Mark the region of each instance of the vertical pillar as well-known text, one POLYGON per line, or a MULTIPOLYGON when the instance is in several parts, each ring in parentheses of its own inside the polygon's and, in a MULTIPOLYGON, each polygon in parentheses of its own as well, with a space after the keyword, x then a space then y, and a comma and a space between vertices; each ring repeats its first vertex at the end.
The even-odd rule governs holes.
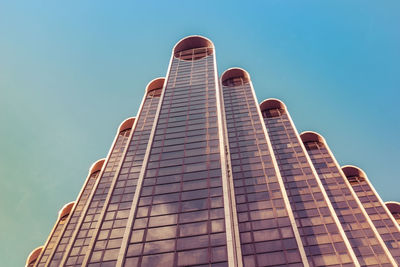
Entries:
POLYGON ((98 182, 95 185, 85 207, 81 213, 82 214, 76 226, 63 256, 59 265, 54 265, 54 267, 59 266, 74 266, 81 265, 89 247, 89 243, 97 226, 100 221, 99 216, 104 205, 105 199, 109 191, 115 174, 120 165, 123 154, 126 149, 128 141, 131 135, 133 125, 135 121, 135 118, 127 118, 119 127, 115 138, 108 155, 104 163, 104 166, 99 174, 98 182))
MULTIPOLYGON (((83 266, 94 264, 101 262, 110 266, 115 266, 122 243, 123 238, 128 222, 128 218, 138 182, 139 174, 143 164, 144 156, 147 147, 149 143, 149 138, 164 82, 164 78, 158 78, 151 81, 146 88, 143 105, 137 117, 137 121, 134 127, 134 131, 129 143, 126 153, 122 160, 121 167, 117 171, 109 192, 106 198, 103 209, 99 216, 100 224, 95 230, 83 263, 83 266)), ((73 267, 73 263, 65 265, 73 267)))
POLYGON ((134 122, 134 118, 130 118, 121 123, 116 136, 106 159, 102 161, 102 165, 97 170, 96 183, 92 184, 92 188, 86 196, 82 206, 79 210, 79 214, 74 222, 75 226, 69 230, 67 236, 65 239, 63 247, 56 259, 51 261, 50 267, 54 267, 63 266, 68 256, 72 254, 71 260, 77 265, 81 264, 83 261, 83 255, 85 255, 92 234, 98 222, 98 216, 104 203, 104 199, 110 187, 111 182, 114 175, 115 171, 119 165, 123 152, 130 134, 132 125, 134 122), (75 244, 73 251, 71 250, 75 244))
POLYGON ((129 219, 128 234, 124 236, 124 242, 117 266, 177 266, 219 264, 224 267, 232 260, 232 266, 236 265, 232 249, 227 249, 227 243, 233 241, 226 236, 222 177, 224 176, 221 165, 221 160, 220 119, 217 106, 219 92, 218 88, 214 46, 208 39, 198 36, 192 36, 184 39, 175 46, 152 132, 149 145, 139 180, 129 219))
POLYGON ((36 266, 40 267, 44 267, 46 263, 58 240, 66 224, 66 222, 71 211, 75 203, 76 202, 71 202, 67 204, 59 211, 59 215, 57 221, 46 242, 37 260, 37 262, 36 266))
POLYGON ((60 232, 58 240, 55 242, 54 247, 46 260, 44 265, 41 262, 41 266, 58 266, 64 253, 69 241, 71 236, 77 225, 79 219, 82 213, 82 210, 85 206, 99 175, 100 170, 102 167, 104 162, 104 158, 94 163, 91 167, 87 178, 84 185, 75 202, 75 204, 70 212, 70 216, 66 220, 64 228, 60 232))
POLYGON ((235 209, 238 219, 238 229, 240 233, 240 244, 245 266, 263 266, 267 263, 271 265, 300 266, 309 266, 300 236, 297 229, 291 209, 268 138, 249 75, 245 70, 237 68, 233 68, 224 72, 221 79, 227 129, 227 138, 229 142, 229 155, 232 168, 232 182, 234 186, 234 196, 232 200, 236 204, 235 209))
POLYGON ((368 179, 364 171, 357 167, 348 165, 341 167, 351 185, 354 191, 363 205, 366 211, 386 245, 398 265, 400 265, 400 228, 398 224, 395 220, 386 206, 368 179))
POLYGON ((325 191, 291 119, 284 104, 280 101, 275 99, 270 99, 261 103, 260 107, 264 118, 265 123, 285 186, 302 240, 311 266, 321 266, 325 265, 340 266, 360 266, 325 191))
POLYGON ((350 185, 328 146, 324 138, 315 132, 303 132, 300 136, 324 187, 332 204, 358 260, 362 266, 387 265, 398 266, 391 255, 365 210, 350 185))

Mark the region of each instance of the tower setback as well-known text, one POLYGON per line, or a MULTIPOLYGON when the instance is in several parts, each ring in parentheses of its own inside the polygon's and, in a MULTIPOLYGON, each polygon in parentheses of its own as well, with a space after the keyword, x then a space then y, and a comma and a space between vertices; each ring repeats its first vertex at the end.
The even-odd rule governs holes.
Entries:
POLYGON ((400 204, 396 202, 383 202, 362 170, 353 166, 340 167, 323 137, 314 132, 298 133, 285 104, 278 99, 268 99, 259 104, 249 74, 241 68, 229 68, 219 78, 214 44, 208 39, 201 36, 190 36, 181 40, 174 46, 165 78, 156 78, 148 83, 137 117, 127 119, 121 124, 107 157, 94 163, 76 200, 63 207, 47 241, 28 256, 26 267, 83 266, 87 267, 142 266, 238 266, 289 266, 294 267, 307 266, 400 266, 400 204))

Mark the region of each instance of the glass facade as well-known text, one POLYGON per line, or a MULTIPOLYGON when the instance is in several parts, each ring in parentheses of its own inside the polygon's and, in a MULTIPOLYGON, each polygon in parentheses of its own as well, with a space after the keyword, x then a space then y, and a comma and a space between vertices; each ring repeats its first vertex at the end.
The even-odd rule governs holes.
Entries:
POLYGON ((222 89, 224 102, 231 163, 237 213, 239 224, 240 237, 244 266, 264 266, 267 261, 269 266, 304 266, 300 254, 298 245, 294 235, 294 229, 289 219, 288 212, 278 180, 266 139, 258 109, 258 104, 254 98, 249 80, 242 76, 234 76, 222 81, 222 89))
POLYGON ((104 206, 105 211, 100 218, 101 224, 94 234, 94 239, 90 248, 93 252, 89 254, 89 266, 99 266, 100 261, 102 265, 115 266, 127 223, 139 176, 149 138, 160 96, 162 88, 162 83, 161 88, 157 88, 149 92, 146 97, 141 112, 138 117, 136 125, 125 156, 112 190, 104 206))
POLYGON ((306 156, 306 152, 303 147, 296 131, 283 104, 276 100, 268 100, 261 105, 262 112, 266 126, 286 189, 303 243, 311 266, 355 266, 357 263, 352 258, 344 236, 340 233, 340 226, 335 222, 333 213, 329 206, 329 200, 324 196, 323 191, 317 179, 319 179, 312 170, 311 165, 306 156))
POLYGON ((386 207, 369 182, 368 179, 363 171, 355 167, 347 166, 342 168, 354 191, 363 205, 366 211, 386 245, 399 266, 400 264, 400 235, 399 226, 386 207))
POLYGON ((151 148, 142 187, 129 238, 124 261, 125 266, 210 266, 227 266, 227 257, 224 212, 222 193, 221 168, 218 133, 215 72, 212 48, 201 47, 180 52, 173 57, 168 77, 151 148))
POLYGON ((60 212, 59 217, 53 230, 49 237, 48 241, 47 241, 45 246, 37 260, 38 262, 37 266, 42 267, 44 267, 50 255, 53 250, 58 239, 66 223, 68 217, 71 210, 74 205, 74 202, 67 204, 60 212))
POLYGON ((48 258, 45 262, 41 262, 39 266, 50 266, 54 267, 58 266, 60 262, 73 233, 77 226, 78 221, 82 213, 82 211, 88 200, 90 194, 98 178, 100 171, 96 170, 90 174, 88 179, 83 189, 81 194, 76 202, 76 207, 72 210, 60 236, 48 258))
MULTIPOLYGON (((77 224, 76 229, 68 246, 65 252, 65 254, 61 263, 65 266, 77 266, 81 265, 88 249, 89 243, 93 235, 94 230, 99 222, 99 216, 110 188, 111 183, 119 165, 123 153, 130 135, 131 129, 126 129, 118 134, 116 141, 109 158, 105 165, 104 169, 95 188, 91 196, 90 202, 87 208, 82 215, 81 220, 77 224)), ((50 266, 58 267, 60 263, 52 261, 50 266)))
POLYGON ((148 85, 136 119, 131 118, 122 123, 107 158, 92 168, 75 204, 68 213, 61 213, 43 248, 37 249, 28 257, 26 266, 45 267, 123 267, 168 266, 233 267, 286 266, 295 267, 340 266, 344 267, 379 266, 383 267, 398 266, 400 255, 400 204, 396 202, 386 207, 362 172, 353 167, 345 167, 342 172, 326 144, 320 140, 301 139, 283 103, 275 99, 265 100, 259 107, 248 72, 238 68, 227 69, 218 81, 215 48, 211 41, 201 36, 190 36, 178 42, 173 49, 166 77, 154 79, 148 85))
POLYGON ((323 140, 318 140, 318 136, 316 136, 311 133, 306 133, 301 135, 308 153, 319 176, 344 230, 349 241, 356 255, 359 262, 362 266, 392 266, 388 255, 386 255, 385 246, 376 231, 374 225, 370 223, 367 215, 360 204, 356 200, 357 196, 352 191, 350 184, 346 182, 346 178, 342 173, 339 166, 331 155, 329 149, 325 144, 323 140))

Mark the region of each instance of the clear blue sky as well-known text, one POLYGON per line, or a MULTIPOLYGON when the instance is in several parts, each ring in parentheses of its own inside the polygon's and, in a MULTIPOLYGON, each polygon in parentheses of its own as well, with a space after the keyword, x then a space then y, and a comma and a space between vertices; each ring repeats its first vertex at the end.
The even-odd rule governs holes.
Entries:
POLYGON ((400 4, 398 0, 384 1, 293 1, 266 0, 249 2, 221 1, 163 1, 159 3, 148 1, 0 1, 0 242, 1 266, 22 266, 30 251, 44 242, 56 219, 58 210, 66 203, 74 200, 83 183, 90 165, 98 159, 106 156, 119 124, 127 117, 135 116, 147 82, 158 76, 165 76, 172 48, 179 39, 188 35, 199 34, 210 38, 215 44, 219 74, 229 67, 240 66, 250 73, 259 100, 272 97, 278 98, 285 102, 299 131, 314 130, 324 135, 340 164, 354 164, 363 168, 384 200, 399 200, 400 178, 396 170, 399 165, 399 140, 400 34, 400 4))

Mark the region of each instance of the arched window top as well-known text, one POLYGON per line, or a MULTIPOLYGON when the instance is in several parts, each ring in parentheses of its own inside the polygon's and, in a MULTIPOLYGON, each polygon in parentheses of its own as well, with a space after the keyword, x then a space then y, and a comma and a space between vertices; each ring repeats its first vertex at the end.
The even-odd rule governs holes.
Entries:
POLYGON ((119 127, 118 130, 119 133, 123 132, 123 131, 131 129, 135 121, 135 117, 131 117, 127 119, 122 122, 119 127))
POLYGON ((307 131, 300 134, 300 137, 307 150, 312 150, 324 147, 325 145, 325 141, 323 137, 319 134, 315 132, 311 131, 307 131))
POLYGON ((192 35, 194 36, 189 36, 182 39, 176 44, 173 50, 174 57, 183 60, 191 61, 200 59, 213 54, 214 49, 214 45, 209 39, 202 36, 196 35, 192 35))
POLYGON ((58 219, 60 219, 64 217, 68 216, 72 209, 75 203, 76 202, 72 202, 65 204, 61 210, 60 209, 58 219))
POLYGON ((94 163, 92 165, 89 171, 89 175, 91 175, 95 173, 96 172, 101 170, 104 164, 105 160, 105 158, 101 159, 100 159, 94 163))
POLYGON ((350 184, 354 185, 364 181, 368 178, 367 177, 365 173, 362 169, 355 166, 347 165, 342 167, 342 170, 346 177, 350 183, 350 184))
POLYGON ((161 96, 161 95, 165 80, 165 78, 161 77, 154 79, 148 83, 148 84, 146 87, 146 92, 148 96, 157 97, 161 96))
POLYGON ((387 201, 389 202, 385 202, 385 204, 389 210, 392 214, 400 214, 400 202, 392 201, 387 201))
POLYGON ((32 251, 27 258, 26 263, 26 267, 30 267, 33 266, 40 254, 43 248, 43 246, 41 246, 37 248, 32 251))
POLYGON ((227 70, 222 74, 221 79, 222 85, 227 86, 240 86, 238 85, 248 84, 250 81, 250 76, 247 71, 241 68, 231 68, 227 70))
POLYGON ((261 101, 260 108, 264 118, 270 118, 279 117, 284 114, 286 114, 286 108, 285 104, 281 101, 280 100, 271 98, 272 99, 267 99, 262 102, 261 101))

